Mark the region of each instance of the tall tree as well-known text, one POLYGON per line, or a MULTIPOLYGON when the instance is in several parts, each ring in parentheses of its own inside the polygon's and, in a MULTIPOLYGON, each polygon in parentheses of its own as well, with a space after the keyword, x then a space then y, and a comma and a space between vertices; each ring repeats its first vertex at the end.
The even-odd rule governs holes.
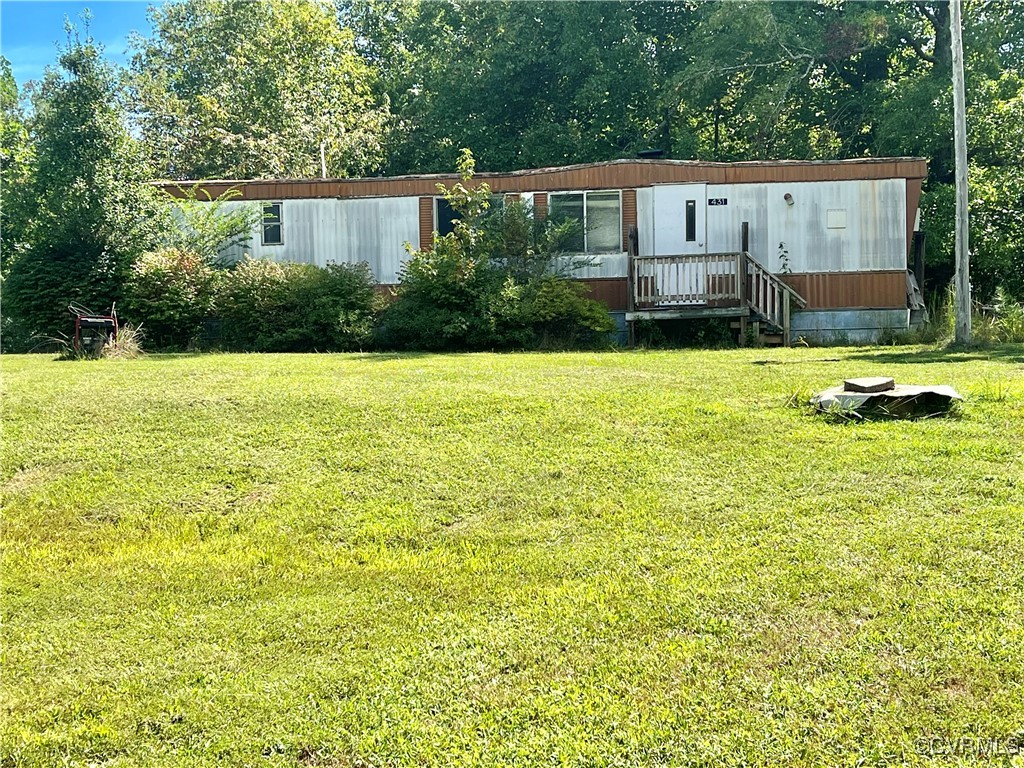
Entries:
POLYGON ((19 102, 19 94, 10 63, 6 58, 0 57, 0 275, 4 275, 24 246, 24 226, 27 216, 25 194, 31 151, 26 120, 19 102))
POLYGON ((126 127, 124 112, 119 103, 115 72, 103 61, 101 50, 88 35, 83 40, 69 27, 69 42, 60 52, 58 68, 49 68, 34 98, 30 137, 34 148, 24 189, 26 217, 19 223, 26 249, 12 263, 4 281, 3 314, 27 335, 55 336, 69 331, 68 303, 78 302, 98 312, 120 299, 123 282, 132 259, 156 243, 157 193, 143 183, 147 174, 126 127))
MULTIPOLYGON (((952 276, 953 168, 950 20, 948 0, 885 1, 805 0, 790 2, 530 2, 420 2, 413 0, 338 0, 344 20, 356 30, 359 52, 382 74, 380 83, 393 108, 386 169, 390 173, 441 171, 451 166, 460 147, 471 146, 482 170, 499 170, 631 157, 640 149, 661 148, 672 158, 717 160, 816 159, 910 155, 928 157, 931 172, 924 201, 934 288, 952 276)), ((981 297, 990 295, 999 281, 1024 294, 1020 265, 1024 242, 1019 234, 1019 159, 1024 153, 1020 115, 1024 72, 1024 5, 993 0, 964 0, 964 30, 969 124, 976 227, 974 274, 981 297)))
POLYGON ((149 14, 155 31, 152 39, 136 38, 132 68, 138 120, 144 142, 160 175, 170 179, 281 177, 318 177, 322 145, 329 176, 362 175, 377 168, 382 158, 381 136, 388 112, 386 104, 376 103, 372 90, 373 70, 355 52, 353 32, 340 26, 333 5, 317 0, 284 0, 269 4, 242 0, 182 0, 152 7, 149 14))
POLYGON ((456 163, 459 147, 471 146, 481 170, 498 170, 628 157, 658 141, 659 104, 664 82, 664 57, 679 54, 670 41, 682 33, 694 11, 686 4, 662 5, 610 2, 548 2, 390 3, 377 0, 352 0, 342 3, 343 16, 359 32, 360 50, 382 73, 382 84, 396 114, 387 169, 390 173, 442 171, 456 163))

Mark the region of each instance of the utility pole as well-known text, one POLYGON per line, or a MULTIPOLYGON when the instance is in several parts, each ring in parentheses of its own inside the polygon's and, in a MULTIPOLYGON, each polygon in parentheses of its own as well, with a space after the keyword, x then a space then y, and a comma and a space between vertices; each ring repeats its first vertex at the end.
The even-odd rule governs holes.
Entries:
POLYGON ((321 177, 321 178, 327 179, 326 161, 325 152, 325 148, 326 140, 321 141, 319 149, 320 149, 321 177))
POLYGON ((968 170, 967 161, 965 92, 961 18, 961 0, 950 0, 950 19, 953 75, 954 127, 956 191, 955 244, 955 343, 959 345, 969 344, 971 340, 971 294, 969 268, 968 170))

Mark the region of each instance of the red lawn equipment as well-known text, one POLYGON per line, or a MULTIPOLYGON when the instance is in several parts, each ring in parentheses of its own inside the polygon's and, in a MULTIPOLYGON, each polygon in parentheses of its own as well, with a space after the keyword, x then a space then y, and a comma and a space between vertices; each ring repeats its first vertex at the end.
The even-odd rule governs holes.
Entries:
POLYGON ((78 353, 93 356, 98 356, 106 342, 115 337, 118 331, 118 323, 115 306, 111 307, 110 315, 98 315, 79 305, 72 303, 68 309, 75 318, 74 350, 78 353))

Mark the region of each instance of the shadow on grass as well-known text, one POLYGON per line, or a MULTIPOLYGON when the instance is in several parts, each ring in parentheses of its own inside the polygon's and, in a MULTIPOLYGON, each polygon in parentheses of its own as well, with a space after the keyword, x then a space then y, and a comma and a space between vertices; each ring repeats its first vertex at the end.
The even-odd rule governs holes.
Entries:
POLYGON ((386 362, 394 360, 407 360, 425 358, 439 358, 493 354, 505 357, 517 357, 532 356, 539 357, 566 354, 605 354, 612 355, 636 351, 623 348, 607 347, 595 348, 537 349, 493 349, 415 351, 371 351, 356 353, 349 353, 362 361, 373 362, 386 362))
POLYGON ((1024 363, 1024 345, 999 345, 994 346, 963 348, 934 349, 911 351, 900 351, 896 348, 879 351, 865 351, 844 355, 845 360, 860 360, 891 364, 909 364, 916 365, 936 363, 962 363, 978 361, 995 361, 1011 363, 1024 363))
POLYGON ((358 359, 363 361, 378 362, 396 359, 409 359, 434 356, 447 353, 415 352, 371 352, 367 351, 337 352, 314 351, 308 352, 266 352, 212 350, 208 351, 170 352, 146 352, 146 358, 153 360, 173 360, 193 358, 207 358, 214 359, 222 357, 249 358, 308 357, 318 357, 327 359, 333 357, 345 357, 358 359))
POLYGON ((222 352, 204 351, 198 351, 168 352, 146 352, 145 357, 149 359, 158 360, 165 360, 186 359, 204 357, 214 357, 226 354, 222 352))
POLYGON ((389 362, 399 360, 411 360, 466 353, 433 352, 431 351, 394 351, 367 351, 352 353, 352 356, 362 362, 376 363, 389 362))

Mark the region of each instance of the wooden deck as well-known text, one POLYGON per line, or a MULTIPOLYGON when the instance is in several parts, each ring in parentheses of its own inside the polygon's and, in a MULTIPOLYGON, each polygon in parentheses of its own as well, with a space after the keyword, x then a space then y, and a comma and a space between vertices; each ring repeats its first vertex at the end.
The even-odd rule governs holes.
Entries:
POLYGON ((628 289, 629 305, 626 317, 628 322, 641 319, 655 320, 688 319, 712 317, 739 318, 741 341, 745 334, 747 322, 752 322, 772 333, 780 335, 787 346, 790 340, 790 317, 794 307, 803 307, 806 301, 779 277, 766 270, 745 251, 744 252, 641 257, 630 256, 628 270, 628 289))

